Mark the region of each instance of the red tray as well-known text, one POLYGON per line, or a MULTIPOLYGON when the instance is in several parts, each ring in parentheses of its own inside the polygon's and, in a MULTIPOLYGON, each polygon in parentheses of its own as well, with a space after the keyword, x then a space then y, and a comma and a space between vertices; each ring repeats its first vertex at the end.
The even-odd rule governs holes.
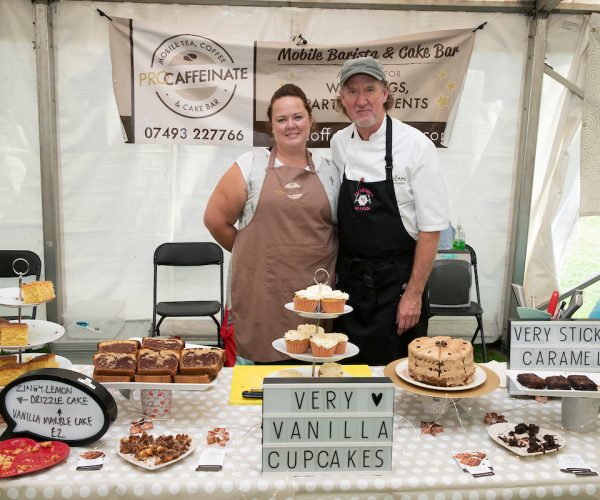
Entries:
POLYGON ((70 452, 70 447, 65 443, 53 441, 37 442, 31 439, 25 438, 15 438, 0 442, 0 478, 8 477, 26 474, 51 467, 65 460, 68 456, 70 452))

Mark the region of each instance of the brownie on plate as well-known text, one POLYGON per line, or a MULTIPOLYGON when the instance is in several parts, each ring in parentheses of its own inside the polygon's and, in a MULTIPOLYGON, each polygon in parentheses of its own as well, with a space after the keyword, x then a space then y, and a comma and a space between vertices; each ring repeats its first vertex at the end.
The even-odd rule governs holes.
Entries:
POLYGON ((588 391, 597 391, 597 387, 596 383, 591 380, 590 378, 585 375, 575 374, 577 375, 569 375, 567 378, 571 385, 573 389, 577 390, 588 391))
POLYGON ((571 386, 568 380, 564 376, 560 375, 561 376, 549 376, 545 378, 547 389, 562 390, 570 390, 571 386))
POLYGON ((544 389, 546 386, 546 380, 533 373, 522 373, 517 375, 517 381, 525 387, 532 389, 544 389))

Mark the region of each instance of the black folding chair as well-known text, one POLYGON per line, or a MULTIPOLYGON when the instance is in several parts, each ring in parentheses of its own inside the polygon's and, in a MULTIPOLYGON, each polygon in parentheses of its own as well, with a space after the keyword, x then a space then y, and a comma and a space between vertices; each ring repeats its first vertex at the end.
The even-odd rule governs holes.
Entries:
POLYGON ((224 294, 223 279, 223 264, 224 260, 222 247, 213 242, 176 242, 174 243, 164 243, 157 247, 154 253, 154 282, 153 305, 153 322, 152 335, 160 335, 160 326, 166 317, 210 317, 214 322, 217 328, 217 344, 221 345, 219 333, 223 318, 223 298, 224 294), (158 266, 209 266, 211 265, 219 266, 220 300, 186 301, 157 302, 158 274, 158 266), (215 316, 220 313, 220 322, 215 316), (157 315, 161 319, 156 323, 157 315))
MULTIPOLYGON (((18 276, 17 272, 23 273, 23 277, 34 276, 36 281, 40 280, 42 264, 40 257, 34 252, 26 250, 0 250, 0 278, 14 278, 15 282, 14 287, 18 286, 18 276), (18 259, 23 259, 27 262, 20 261, 14 262, 18 259)), ((21 318, 28 319, 35 319, 37 310, 37 307, 33 307, 31 315, 22 315, 21 318)), ((3 316, 7 319, 17 319, 18 316, 3 316)))
POLYGON ((465 251, 448 250, 444 251, 438 251, 438 257, 434 262, 433 268, 428 281, 430 310, 429 317, 438 316, 458 317, 467 316, 475 316, 477 323, 477 327, 471 339, 472 344, 480 332, 483 360, 487 363, 487 355, 482 317, 483 311, 481 304, 480 292, 478 280, 477 259, 474 249, 470 245, 465 245, 465 251), (471 300, 471 289, 474 275, 475 291, 476 289, 476 302, 471 300))

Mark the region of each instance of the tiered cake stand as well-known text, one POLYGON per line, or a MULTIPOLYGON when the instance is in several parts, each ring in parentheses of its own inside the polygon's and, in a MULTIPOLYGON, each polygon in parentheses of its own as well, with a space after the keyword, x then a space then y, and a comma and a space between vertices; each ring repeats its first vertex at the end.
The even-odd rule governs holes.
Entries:
POLYGON ((22 352, 28 350, 56 341, 64 335, 65 331, 64 327, 58 324, 48 321, 28 319, 22 319, 22 308, 39 306, 42 303, 25 304, 22 298, 21 292, 22 278, 28 272, 29 264, 25 259, 20 258, 13 260, 13 270, 19 279, 19 287, 5 288, 0 289, 0 305, 18 309, 18 318, 10 323, 26 323, 28 326, 28 344, 23 346, 8 346, 0 345, 0 350, 13 352, 17 352, 19 356, 19 362, 22 361, 22 352), (17 271, 20 262, 24 263, 25 271, 17 271))
MULTIPOLYGON (((272 342, 273 347, 278 351, 294 359, 312 363, 312 376, 314 377, 316 373, 316 363, 334 362, 357 355, 360 349, 354 344, 348 342, 345 353, 326 357, 321 357, 313 356, 310 350, 306 353, 302 354, 291 353, 287 351, 284 338, 278 338, 272 342)), ((315 322, 317 331, 321 320, 330 319, 334 319, 344 314, 352 312, 353 308, 345 304, 343 312, 335 313, 326 313, 320 312, 319 307, 316 312, 295 311, 293 302, 284 304, 286 309, 293 312, 302 317, 316 320, 315 322)), ((326 284, 329 280, 329 273, 323 268, 315 270, 314 282, 319 285, 326 284), (325 283, 317 281, 317 274, 320 272, 325 273, 327 277, 325 283)))

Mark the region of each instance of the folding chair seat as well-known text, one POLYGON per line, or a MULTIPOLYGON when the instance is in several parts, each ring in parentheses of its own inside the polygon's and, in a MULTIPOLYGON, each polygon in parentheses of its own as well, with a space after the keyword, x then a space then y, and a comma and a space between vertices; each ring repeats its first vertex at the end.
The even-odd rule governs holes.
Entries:
POLYGON ((219 330, 223 320, 223 264, 224 260, 222 247, 212 242, 177 242, 173 243, 164 243, 157 247, 154 253, 154 282, 153 305, 153 320, 152 335, 160 335, 160 326, 166 317, 210 317, 216 325, 217 331, 217 342, 220 346, 219 330), (219 300, 171 301, 157 301, 158 289, 158 266, 190 267, 213 266, 219 266, 219 289, 220 293, 219 300), (160 318, 157 324, 157 316, 160 318))
POLYGON ((474 250, 470 245, 465 245, 465 252, 453 250, 438 251, 438 257, 435 261, 428 281, 430 310, 429 317, 438 316, 459 317, 472 316, 476 319, 477 327, 471 339, 472 344, 479 333, 481 338, 483 360, 487 363, 487 355, 482 317, 483 313, 481 302, 477 266, 477 258, 474 250), (475 291, 476 289, 476 301, 471 301, 471 291, 474 275, 475 291))

